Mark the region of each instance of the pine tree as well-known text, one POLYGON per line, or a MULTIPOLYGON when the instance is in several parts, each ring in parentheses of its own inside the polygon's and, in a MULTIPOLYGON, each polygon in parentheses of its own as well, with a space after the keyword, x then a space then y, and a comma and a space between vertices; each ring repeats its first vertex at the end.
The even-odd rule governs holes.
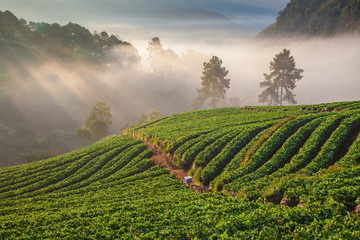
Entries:
POLYGON ((260 87, 265 89, 259 96, 259 102, 263 103, 267 102, 270 105, 280 105, 281 107, 283 101, 288 101, 289 103, 296 104, 295 95, 291 91, 296 87, 295 82, 301 80, 303 76, 301 74, 305 71, 302 69, 297 69, 293 56, 290 56, 290 50, 284 49, 283 51, 276 55, 274 59, 270 63, 270 74, 263 73, 266 81, 260 82, 260 87))
POLYGON ((207 99, 209 98, 211 99, 209 104, 212 108, 216 108, 217 105, 220 101, 225 99, 226 89, 230 89, 230 79, 225 78, 228 74, 228 70, 221 66, 223 61, 214 55, 208 62, 204 62, 203 67, 202 78, 201 76, 202 82, 202 87, 199 89, 197 89, 198 95, 193 102, 193 108, 198 109, 202 107, 207 99))

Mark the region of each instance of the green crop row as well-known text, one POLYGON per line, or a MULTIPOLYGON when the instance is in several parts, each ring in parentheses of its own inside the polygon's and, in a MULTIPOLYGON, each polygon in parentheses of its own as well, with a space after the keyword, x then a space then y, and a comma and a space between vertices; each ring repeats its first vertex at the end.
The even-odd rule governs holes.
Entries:
MULTIPOLYGON (((306 140, 315 129, 324 119, 322 118, 318 118, 313 120, 305 125, 299 128, 294 134, 290 136, 278 151, 266 162, 262 165, 256 170, 237 179, 235 184, 241 184, 245 185, 250 182, 263 177, 272 173, 283 166, 287 162, 289 162, 292 157, 296 154, 301 146, 301 143, 306 141, 306 140)), ((222 181, 225 183, 229 183, 231 179, 227 178, 223 178, 222 181)))
MULTIPOLYGON (((183 153, 181 157, 182 165, 185 167, 189 166, 193 162, 195 157, 209 145, 216 141, 216 140, 229 133, 227 129, 226 131, 222 131, 208 134, 209 135, 202 135, 202 139, 200 141, 189 148, 183 153)), ((231 131, 233 135, 239 133, 235 130, 236 131, 231 131)))
MULTIPOLYGON (((66 172, 69 168, 68 164, 75 162, 82 159, 77 156, 72 158, 68 156, 67 158, 62 159, 68 163, 66 164, 56 166, 58 167, 42 169, 43 170, 38 172, 30 175, 25 175, 22 177, 14 178, 13 176, 6 182, 7 184, 3 184, 0 190, 0 194, 1 193, 14 189, 17 189, 34 184, 40 181, 44 181, 51 176, 55 175, 60 172, 66 172)), ((127 140, 125 141, 118 141, 114 139, 104 148, 106 146, 103 146, 95 151, 89 149, 89 154, 92 156, 97 156, 100 154, 104 153, 113 147, 119 146, 119 151, 124 151, 127 147, 140 142, 137 140, 124 138, 127 140)), ((45 165, 49 162, 44 162, 41 164, 45 165)), ((51 166, 54 164, 49 164, 51 166)))
POLYGON ((77 160, 87 155, 91 154, 100 150, 101 149, 109 147, 112 145, 118 145, 123 142, 130 141, 134 141, 130 138, 124 138, 120 140, 118 137, 113 135, 114 136, 107 137, 106 140, 100 141, 96 143, 85 148, 62 155, 52 158, 28 164, 20 165, 21 166, 10 167, 8 171, 6 171, 8 168, 0 169, 0 179, 1 183, 0 187, 4 187, 8 182, 11 184, 17 183, 14 181, 22 182, 26 179, 24 177, 32 178, 36 174, 42 174, 42 171, 47 171, 56 169, 59 167, 65 166, 69 163, 77 160), (7 176, 2 178, 2 175, 7 176))
POLYGON ((208 183, 215 178, 232 158, 259 132, 262 130, 260 127, 253 127, 255 128, 250 128, 244 131, 239 134, 234 138, 215 156, 203 169, 201 173, 201 179, 206 183, 208 183))
POLYGON ((186 142, 192 139, 196 138, 205 133, 195 132, 197 133, 194 133, 181 137, 174 142, 173 142, 166 147, 165 152, 166 153, 172 154, 173 153, 182 145, 186 142))
POLYGON ((320 234, 326 238, 333 237, 337 238, 356 237, 360 233, 357 229, 359 219, 354 217, 346 211, 346 207, 330 199, 320 202, 304 203, 302 207, 286 208, 274 205, 266 206, 259 202, 254 202, 239 198, 229 197, 222 194, 196 194, 168 175, 160 175, 151 177, 151 182, 148 178, 136 180, 109 188, 103 188, 97 191, 92 191, 66 196, 60 198, 39 196, 31 201, 20 200, 11 206, 0 208, 0 233, 3 238, 9 239, 13 238, 22 239, 31 238, 42 239, 49 238, 120 239, 213 239, 217 238, 250 239, 315 238, 320 234), (339 226, 346 228, 339 231, 339 226))
MULTIPOLYGON (((65 179, 65 182, 80 181, 75 179, 82 179, 92 172, 100 168, 113 157, 132 145, 141 143, 137 140, 135 140, 126 137, 121 140, 125 139, 128 141, 119 141, 119 138, 112 138, 107 141, 109 143, 100 148, 98 148, 97 151, 93 151, 88 155, 85 156, 80 159, 75 158, 67 164, 67 168, 63 169, 59 169, 54 174, 53 169, 48 169, 47 171, 43 171, 32 178, 28 178, 28 180, 16 185, 16 188, 10 187, 0 195, 0 197, 6 197, 26 194, 28 196, 41 193, 45 191, 51 191, 57 188, 54 186, 60 186, 65 179)), ((46 165, 46 162, 42 163, 46 165)))
POLYGON ((130 162, 136 158, 137 156, 141 154, 141 159, 148 157, 152 154, 150 150, 146 150, 146 146, 143 144, 138 144, 127 147, 125 152, 123 151, 113 158, 108 163, 109 167, 104 166, 99 168, 93 167, 90 173, 87 178, 83 177, 81 181, 76 183, 72 182, 70 186, 59 188, 60 191, 65 191, 78 188, 81 188, 90 184, 94 182, 100 181, 109 177, 117 173, 130 162), (96 171, 98 172, 93 172, 96 171))
POLYGON ((323 168, 335 163, 339 159, 335 159, 335 155, 340 149, 342 143, 345 139, 351 132, 354 127, 360 125, 360 114, 356 114, 344 120, 336 130, 332 134, 322 148, 318 155, 304 168, 298 172, 303 173, 309 175, 313 174, 323 168))
POLYGON ((193 162, 193 168, 197 168, 203 166, 205 166, 219 151, 233 138, 238 134, 237 130, 236 132, 231 132, 219 138, 213 143, 209 145, 202 151, 196 156, 193 162))
MULTIPOLYGON (((230 191, 237 191, 241 188, 250 189, 246 191, 259 191, 268 184, 275 179, 279 178, 287 174, 292 173, 300 169, 310 162, 312 157, 315 157, 325 140, 329 137, 333 130, 337 127, 339 123, 343 118, 343 117, 335 115, 327 117, 325 121, 320 124, 310 136, 305 143, 301 148, 297 154, 291 158, 290 162, 285 164, 284 166, 272 174, 264 176, 266 177, 260 179, 256 182, 245 183, 239 182, 232 182, 224 186, 230 191)), ((234 172, 238 172, 236 176, 241 176, 243 170, 239 169, 234 172)))
MULTIPOLYGON (((312 158, 318 153, 322 145, 326 142, 331 142, 330 135, 334 134, 335 137, 334 131, 338 128, 340 122, 345 118, 352 115, 346 112, 341 114, 331 116, 325 121, 319 125, 299 151, 298 154, 293 157, 290 162, 284 165, 284 167, 269 175, 267 175, 254 181, 246 182, 230 183, 226 188, 233 191, 242 188, 245 193, 249 196, 256 197, 264 191, 263 188, 269 184, 278 182, 280 178, 301 169, 309 163, 312 158)), ((346 123, 352 122, 350 129, 357 124, 357 120, 356 113, 351 119, 343 121, 346 123)), ((356 151, 349 151, 345 156, 348 158, 356 151)))
POLYGON ((24 187, 17 188, 4 193, 0 194, 0 198, 6 198, 10 196, 15 196, 22 195, 26 193, 30 193, 46 187, 50 185, 55 184, 60 181, 69 177, 88 164, 89 162, 94 163, 94 159, 106 153, 114 147, 109 147, 90 154, 83 157, 75 162, 71 162, 67 168, 54 174, 51 174, 51 177, 44 178, 40 175, 35 179, 31 179, 32 184, 25 185, 24 187))
POLYGON ((149 126, 143 128, 139 128, 135 131, 130 128, 128 133, 137 138, 145 138, 154 137, 171 142, 173 142, 180 138, 192 133, 201 132, 206 132, 215 131, 228 128, 229 127, 239 127, 245 125, 268 121, 274 121, 282 119, 292 115, 296 115, 299 111, 277 112, 253 112, 246 110, 241 110, 234 108, 228 108, 225 112, 221 112, 221 110, 213 110, 205 111, 204 116, 201 116, 201 112, 195 114, 190 112, 185 114, 177 115, 172 116, 157 122, 149 126), (194 116, 190 118, 186 115, 194 116), (210 112, 213 114, 205 114, 210 112))
POLYGON ((360 146, 360 133, 358 132, 355 140, 351 146, 350 146, 349 150, 344 157, 339 160, 336 164, 342 166, 346 167, 356 165, 360 163, 360 150, 359 152, 360 146))

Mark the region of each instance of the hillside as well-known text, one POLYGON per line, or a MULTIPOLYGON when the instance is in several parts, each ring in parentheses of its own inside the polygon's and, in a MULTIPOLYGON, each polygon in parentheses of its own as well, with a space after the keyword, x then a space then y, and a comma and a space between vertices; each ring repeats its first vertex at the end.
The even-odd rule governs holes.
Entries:
POLYGON ((354 0, 344 1, 342 0, 292 0, 287 5, 284 10, 281 11, 274 24, 266 28, 255 37, 256 39, 267 38, 291 37, 298 36, 332 36, 337 34, 354 33, 360 33, 360 0, 354 0))
MULTIPOLYGON (((178 55, 166 59, 167 65, 162 66, 162 72, 147 73, 140 65, 140 57, 136 49, 129 43, 112 34, 102 31, 92 33, 85 27, 72 22, 62 25, 56 23, 34 22, 26 20, 16 16, 9 11, 0 11, 0 113, 0 167, 8 166, 30 162, 46 156, 52 156, 74 150, 86 146, 91 141, 82 139, 76 135, 76 129, 82 125, 87 117, 92 106, 98 101, 105 101, 110 107, 114 120, 109 129, 109 134, 117 133, 124 125, 137 122, 138 117, 154 108, 161 112, 169 114, 186 110, 191 108, 191 101, 194 88, 185 82, 192 74, 181 69, 170 69, 170 64, 179 65, 178 55)), ((186 62, 199 60, 192 55, 186 55, 191 59, 186 62)), ((196 65, 190 69, 198 69, 196 65)))
POLYGON ((225 239, 229 238, 254 239, 360 239, 360 187, 359 183, 360 169, 360 101, 303 106, 228 108, 182 113, 131 127, 123 132, 144 141, 126 136, 110 136, 88 147, 57 157, 33 163, 0 169, 0 236, 12 239, 42 238, 127 239, 225 239), (195 182, 210 186, 214 192, 203 194, 197 193, 170 175, 168 170, 155 165, 151 159, 152 153, 142 141, 150 143, 162 149, 175 164, 188 170, 192 165, 195 182))

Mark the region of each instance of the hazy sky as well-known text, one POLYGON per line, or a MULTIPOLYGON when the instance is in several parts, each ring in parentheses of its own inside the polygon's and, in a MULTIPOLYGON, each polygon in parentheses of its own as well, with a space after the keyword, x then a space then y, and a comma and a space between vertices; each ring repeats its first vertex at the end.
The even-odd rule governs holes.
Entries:
MULTIPOLYGON (((201 29, 207 28, 213 17, 223 17, 228 19, 227 23, 220 26, 223 28, 236 28, 244 33, 252 34, 256 33, 268 25, 274 22, 278 12, 284 8, 288 0, 50 0, 0 0, 0 11, 9 10, 19 17, 31 21, 39 22, 42 21, 51 23, 56 22, 61 24, 65 24, 71 21, 85 26, 91 29, 100 31, 103 29, 96 29, 97 25, 106 27, 113 26, 134 26, 151 28, 155 29, 162 29, 171 28, 175 33, 178 28, 180 32, 187 28, 190 31, 197 31, 201 26, 201 29), (172 26, 168 26, 170 22, 172 26)), ((120 32, 118 27, 116 34, 125 39, 133 38, 132 34, 126 35, 129 31, 120 32)))
POLYGON ((0 0, 0 11, 9 10, 19 17, 30 21, 66 24, 71 21, 82 25, 93 31, 106 31, 110 34, 114 34, 134 45, 140 54, 143 65, 146 69, 148 55, 147 46, 151 38, 159 37, 165 49, 172 49, 180 56, 190 50, 220 57, 230 73, 231 83, 230 96, 239 96, 244 99, 244 104, 256 104, 258 95, 261 91, 258 83, 263 80, 263 73, 268 71, 268 66, 274 55, 280 52, 284 48, 290 49, 297 63, 297 67, 305 69, 304 77, 299 83, 295 91, 299 104, 305 104, 358 99, 360 90, 358 82, 359 70, 359 36, 334 38, 330 40, 326 39, 300 39, 274 44, 258 45, 247 41, 263 29, 276 21, 277 13, 282 10, 290 0, 96 0, 0 0))
POLYGON ((246 15, 263 14, 276 15, 280 10, 284 8, 286 4, 290 0, 54 0, 50 1, 46 0, 0 0, 0 5, 2 10, 9 10, 24 17, 34 21, 46 21, 51 22, 56 21, 66 23, 70 20, 89 21, 93 19, 107 21, 111 21, 114 17, 119 18, 126 16, 131 16, 135 18, 147 18, 148 13, 160 8, 171 6, 175 6, 185 8, 199 8, 218 12, 225 15, 246 15))

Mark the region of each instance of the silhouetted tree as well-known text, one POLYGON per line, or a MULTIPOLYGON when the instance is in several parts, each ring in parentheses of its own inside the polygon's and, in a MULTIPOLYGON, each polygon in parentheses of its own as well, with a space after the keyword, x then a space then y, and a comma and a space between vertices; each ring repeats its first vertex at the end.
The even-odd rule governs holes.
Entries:
POLYGON ((213 56, 209 61, 203 63, 203 70, 201 78, 202 80, 202 87, 199 89, 197 89, 198 95, 193 102, 193 108, 198 109, 202 107, 207 99, 209 98, 211 99, 209 104, 212 108, 216 108, 218 102, 225 99, 226 89, 230 89, 230 79, 225 78, 228 74, 228 70, 221 66, 223 61, 216 56, 213 56))
POLYGON ((283 49, 283 51, 276 55, 274 59, 270 63, 270 74, 263 73, 266 81, 260 82, 260 87, 265 89, 259 96, 259 102, 263 103, 267 102, 270 105, 280 105, 281 107, 283 101, 288 101, 289 103, 296 104, 295 95, 291 91, 296 87, 295 83, 300 80, 304 76, 300 75, 305 71, 302 69, 297 69, 295 63, 293 56, 290 56, 290 50, 283 49))

